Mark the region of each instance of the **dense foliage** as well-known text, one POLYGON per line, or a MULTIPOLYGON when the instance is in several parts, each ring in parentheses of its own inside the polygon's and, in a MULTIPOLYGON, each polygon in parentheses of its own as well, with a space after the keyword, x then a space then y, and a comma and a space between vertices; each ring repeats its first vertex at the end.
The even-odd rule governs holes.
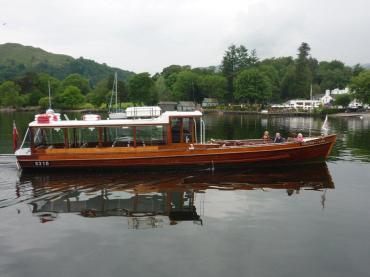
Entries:
POLYGON ((337 96, 334 101, 334 104, 337 106, 347 107, 350 103, 352 99, 351 96, 352 95, 346 94, 340 94, 342 95, 337 95, 337 96))
POLYGON ((282 57, 259 60, 255 50, 250 50, 243 46, 232 45, 226 50, 219 66, 203 68, 191 68, 190 66, 170 65, 152 76, 148 73, 126 74, 122 71, 81 58, 76 60, 68 56, 51 54, 39 49, 12 44, 0 45, 0 107, 48 106, 48 86, 49 82, 54 107, 63 109, 80 108, 106 107, 112 97, 113 73, 118 71, 118 102, 126 102, 150 105, 155 104, 159 101, 176 101, 185 100, 200 103, 206 98, 216 98, 221 104, 240 103, 260 104, 277 103, 294 98, 309 98, 311 85, 314 94, 321 94, 327 89, 344 88, 349 86, 352 92, 351 96, 337 97, 336 104, 344 106, 354 97, 366 103, 370 103, 370 71, 363 68, 359 65, 350 67, 339 61, 319 61, 310 56, 310 46, 306 43, 302 43, 298 49, 297 57, 282 57), (2 51, 8 56, 1 55, 2 51))
POLYGON ((271 84, 266 74, 256 68, 252 68, 250 69, 246 69, 241 72, 237 77, 234 82, 235 91, 234 95, 236 100, 240 102, 257 103, 262 103, 266 101, 271 98, 272 91, 271 88, 271 84))
POLYGON ((353 92, 356 98, 363 102, 363 103, 367 103, 370 104, 370 70, 367 70, 362 72, 357 76, 355 76, 352 80, 350 84, 350 88, 353 92))

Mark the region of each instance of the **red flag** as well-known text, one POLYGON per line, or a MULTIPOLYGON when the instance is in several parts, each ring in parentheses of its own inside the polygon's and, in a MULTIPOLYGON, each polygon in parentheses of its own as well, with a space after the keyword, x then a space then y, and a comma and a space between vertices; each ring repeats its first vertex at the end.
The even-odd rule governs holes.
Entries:
POLYGON ((18 134, 17 128, 14 120, 13 122, 13 150, 15 151, 17 150, 18 134))

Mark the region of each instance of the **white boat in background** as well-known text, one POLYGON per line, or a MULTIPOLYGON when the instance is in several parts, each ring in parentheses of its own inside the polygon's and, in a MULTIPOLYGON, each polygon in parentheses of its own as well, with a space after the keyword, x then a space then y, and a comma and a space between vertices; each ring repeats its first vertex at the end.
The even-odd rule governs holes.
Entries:
POLYGON ((118 109, 114 112, 110 112, 109 115, 109 119, 123 119, 127 118, 126 112, 122 109, 118 109))
POLYGON ((141 107, 128 107, 126 110, 126 117, 129 118, 152 118, 159 117, 161 114, 161 108, 158 106, 145 106, 141 107))

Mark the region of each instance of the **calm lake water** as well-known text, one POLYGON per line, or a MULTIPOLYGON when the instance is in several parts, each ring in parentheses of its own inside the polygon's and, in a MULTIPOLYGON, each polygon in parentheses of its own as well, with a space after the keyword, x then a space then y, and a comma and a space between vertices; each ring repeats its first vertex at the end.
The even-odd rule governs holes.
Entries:
MULTIPOLYGON (((268 168, 256 168, 244 167, 227 169, 156 172, 74 172, 18 174, 13 157, 0 156, 0 276, 229 276, 370 276, 370 118, 329 118, 330 131, 338 134, 338 140, 330 158, 325 163, 268 168)), ((273 133, 280 130, 285 136, 302 131, 307 136, 310 126, 313 134, 320 129, 323 120, 298 117, 272 117, 229 115, 206 115, 207 138, 260 138, 265 129, 273 133)), ((34 116, 30 113, 0 114, 0 153, 10 153, 12 149, 11 135, 12 121, 16 120, 19 132, 23 134, 27 124, 34 116)))

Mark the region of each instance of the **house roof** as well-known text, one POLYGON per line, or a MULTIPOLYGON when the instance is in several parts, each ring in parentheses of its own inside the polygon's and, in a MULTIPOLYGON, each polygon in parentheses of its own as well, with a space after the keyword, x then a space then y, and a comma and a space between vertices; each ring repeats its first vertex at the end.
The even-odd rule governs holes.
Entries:
POLYGON ((219 101, 215 98, 205 98, 204 97, 203 102, 206 102, 215 103, 219 101))
POLYGON ((314 95, 313 96, 313 100, 319 100, 326 95, 324 94, 316 94, 314 95))
POLYGON ((195 103, 191 101, 179 101, 179 104, 177 105, 186 106, 195 106, 195 103))
POLYGON ((157 104, 159 105, 177 105, 177 102, 171 101, 162 101, 157 104))

